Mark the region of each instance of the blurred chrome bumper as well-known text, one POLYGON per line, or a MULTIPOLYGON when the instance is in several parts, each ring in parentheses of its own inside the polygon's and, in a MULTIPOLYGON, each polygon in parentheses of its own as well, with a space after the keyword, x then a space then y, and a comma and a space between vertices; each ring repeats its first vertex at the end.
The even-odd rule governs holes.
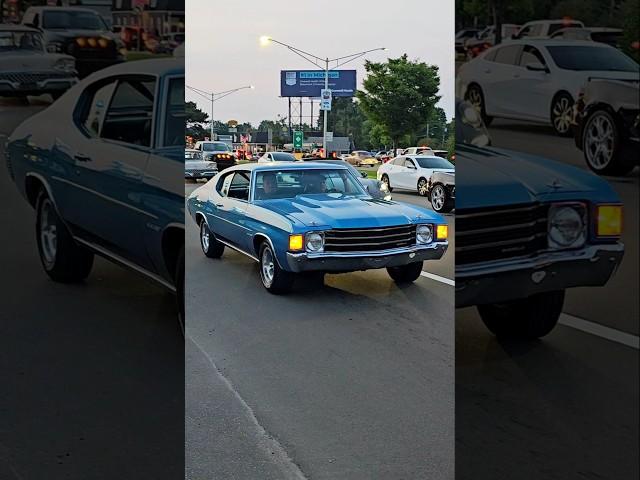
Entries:
POLYGON ((424 246, 417 246, 380 251, 366 252, 327 252, 315 254, 309 253, 287 253, 287 270, 294 272, 316 271, 335 272, 348 272, 406 265, 420 261, 441 259, 448 247, 448 242, 435 242, 424 246))
POLYGON ((482 304, 500 303, 528 297, 538 293, 582 286, 603 286, 616 270, 624 254, 624 245, 620 243, 605 245, 594 245, 578 251, 550 252, 535 257, 504 262, 496 261, 466 266, 456 267, 456 308, 482 304))

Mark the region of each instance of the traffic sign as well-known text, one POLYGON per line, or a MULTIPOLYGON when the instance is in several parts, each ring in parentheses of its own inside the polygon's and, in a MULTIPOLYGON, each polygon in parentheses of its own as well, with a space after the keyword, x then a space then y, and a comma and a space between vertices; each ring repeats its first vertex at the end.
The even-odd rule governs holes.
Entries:
POLYGON ((332 102, 332 90, 328 89, 322 89, 321 91, 320 110, 329 111, 331 110, 332 102))
POLYGON ((303 147, 303 132, 301 131, 294 131, 293 134, 293 143, 294 149, 302 149, 303 147))
POLYGON ((333 132, 331 132, 327 131, 325 135, 327 143, 328 142, 332 142, 333 140, 333 132))

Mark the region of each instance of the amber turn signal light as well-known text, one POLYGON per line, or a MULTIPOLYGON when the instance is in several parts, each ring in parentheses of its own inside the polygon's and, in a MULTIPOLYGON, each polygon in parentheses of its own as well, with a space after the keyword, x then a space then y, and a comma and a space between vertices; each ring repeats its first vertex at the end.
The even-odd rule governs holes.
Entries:
POLYGON ((303 235, 299 235, 295 234, 297 235, 290 235, 289 238, 289 250, 292 251, 300 251, 304 249, 304 237, 303 235))
POLYGON ((597 219, 596 232, 597 236, 620 236, 622 232, 622 205, 599 205, 597 208, 597 219))
POLYGON ((448 237, 448 225, 437 225, 436 230, 436 239, 439 240, 446 240, 448 237))

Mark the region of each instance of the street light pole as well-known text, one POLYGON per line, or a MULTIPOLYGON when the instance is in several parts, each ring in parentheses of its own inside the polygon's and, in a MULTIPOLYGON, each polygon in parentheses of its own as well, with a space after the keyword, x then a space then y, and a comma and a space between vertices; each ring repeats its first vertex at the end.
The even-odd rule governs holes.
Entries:
POLYGON ((211 105, 211 115, 210 117, 211 121, 210 130, 211 140, 215 139, 214 138, 214 121, 213 116, 214 102, 243 89, 252 89, 256 88, 252 85, 245 86, 221 92, 217 93, 208 92, 188 85, 186 85, 187 88, 197 94, 210 101, 211 105))
MULTIPOLYGON (((362 57, 368 53, 381 50, 385 51, 388 49, 383 47, 372 49, 333 59, 325 58, 324 59, 267 36, 261 36, 260 43, 264 46, 273 43, 280 44, 313 64, 318 68, 322 68, 322 64, 324 64, 325 78, 324 86, 326 91, 329 87, 329 66, 330 62, 336 62, 335 68, 362 57)), ((323 110, 323 145, 324 155, 327 156, 327 110, 323 110)))

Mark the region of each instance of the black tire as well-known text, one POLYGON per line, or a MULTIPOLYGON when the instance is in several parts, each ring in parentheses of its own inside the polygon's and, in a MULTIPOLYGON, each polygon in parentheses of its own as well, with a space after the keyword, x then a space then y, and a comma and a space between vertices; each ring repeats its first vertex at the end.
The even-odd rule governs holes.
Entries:
POLYGON ((564 290, 558 290, 534 295, 530 297, 502 304, 479 305, 477 309, 484 323, 491 332, 498 337, 523 340, 533 340, 544 336, 551 332, 557 323, 562 310, 565 294, 564 290))
POLYGON ((405 265, 394 267, 387 267, 387 271, 390 277, 398 284, 405 284, 412 283, 418 279, 422 271, 423 266, 423 262, 416 262, 405 265))
POLYGON ((381 178, 381 181, 386 184, 389 192, 391 192, 393 191, 393 187, 391 187, 389 179, 387 174, 383 174, 381 178))
POLYGON ((269 243, 265 241, 261 244, 259 257, 260 269, 260 275, 262 283, 266 290, 273 294, 285 294, 291 291, 295 278, 295 274, 281 269, 274 253, 269 243))
POLYGON ((582 135, 582 148, 585 160, 589 168, 598 175, 622 176, 627 174, 635 168, 637 160, 630 155, 624 155, 618 123, 611 113, 603 109, 594 110, 585 120, 582 135))
POLYGON ((568 93, 559 93, 554 98, 552 102, 550 117, 552 126, 556 134, 562 137, 567 137, 572 135, 572 126, 573 108, 574 100, 568 93))
POLYGON ((427 197, 429 193, 428 186, 428 182, 425 178, 421 177, 418 181, 417 186, 417 191, 419 195, 423 197, 427 197))
POLYGON ((94 254, 86 248, 76 243, 65 225, 60 218, 52 201, 43 188, 39 193, 36 203, 36 241, 41 262, 45 271, 53 281, 64 283, 76 283, 84 281, 92 270, 94 254))
POLYGON ((476 84, 471 84, 465 93, 465 99, 475 107, 478 111, 486 127, 490 126, 491 122, 493 121, 493 117, 487 115, 486 110, 486 106, 483 92, 481 88, 476 84))
POLYGON ((218 241, 210 230, 207 223, 204 219, 201 219, 200 224, 200 245, 204 255, 210 258, 219 258, 224 254, 225 245, 218 241))
POLYGON ((454 203, 447 191, 445 187, 441 184, 437 184, 432 187, 430 194, 430 199, 433 210, 439 213, 448 213, 454 208, 454 203))
POLYGON ((179 253, 175 270, 176 273, 174 282, 176 287, 177 308, 178 318, 178 326, 180 329, 183 336, 185 335, 185 292, 184 288, 185 282, 185 277, 184 246, 182 246, 179 253))

